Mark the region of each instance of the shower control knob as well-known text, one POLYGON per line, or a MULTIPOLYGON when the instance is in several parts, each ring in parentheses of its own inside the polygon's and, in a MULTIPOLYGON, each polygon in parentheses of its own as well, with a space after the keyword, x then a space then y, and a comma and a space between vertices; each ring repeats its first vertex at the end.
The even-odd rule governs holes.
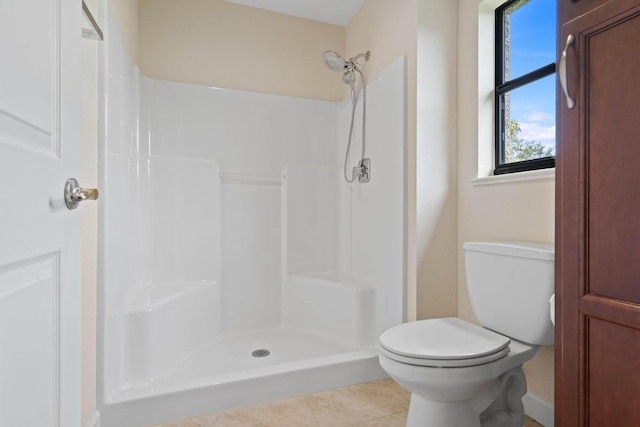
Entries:
POLYGON ((77 208, 80 202, 87 200, 97 200, 99 196, 99 192, 98 189, 92 188, 80 188, 78 181, 74 178, 70 178, 65 182, 64 195, 65 203, 68 209, 72 210, 77 208))
POLYGON ((354 168, 354 173, 357 168, 359 170, 358 177, 358 183, 366 183, 370 182, 371 178, 371 158, 364 158, 359 162, 359 166, 356 168, 354 168))

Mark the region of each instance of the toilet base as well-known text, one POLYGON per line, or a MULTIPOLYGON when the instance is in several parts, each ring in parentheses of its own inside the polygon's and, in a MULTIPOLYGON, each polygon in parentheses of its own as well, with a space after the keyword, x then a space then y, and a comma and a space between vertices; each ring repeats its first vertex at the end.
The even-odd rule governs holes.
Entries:
POLYGON ((522 398, 526 393, 526 380, 521 366, 517 366, 502 374, 485 389, 477 395, 467 400, 451 401, 436 401, 427 399, 415 393, 411 395, 407 427, 445 426, 458 427, 521 427, 524 423, 524 407, 522 403, 522 398))
POLYGON ((435 402, 427 400, 415 394, 412 393, 406 427, 446 426, 481 427, 479 415, 467 401, 457 402, 435 402))

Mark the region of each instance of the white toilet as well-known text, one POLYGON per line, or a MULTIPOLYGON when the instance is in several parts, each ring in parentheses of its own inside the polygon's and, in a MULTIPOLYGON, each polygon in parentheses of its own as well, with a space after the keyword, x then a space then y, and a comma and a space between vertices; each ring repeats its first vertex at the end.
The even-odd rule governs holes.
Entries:
POLYGON ((380 338, 380 364, 393 379, 412 393, 407 427, 460 427, 497 426, 522 427, 525 418, 522 398, 526 392, 526 382, 521 365, 533 357, 539 346, 553 344, 553 326, 549 314, 549 301, 554 291, 554 248, 550 245, 520 242, 470 242, 464 244, 467 286, 474 313, 484 328, 456 318, 429 319, 402 324, 385 331, 380 338))

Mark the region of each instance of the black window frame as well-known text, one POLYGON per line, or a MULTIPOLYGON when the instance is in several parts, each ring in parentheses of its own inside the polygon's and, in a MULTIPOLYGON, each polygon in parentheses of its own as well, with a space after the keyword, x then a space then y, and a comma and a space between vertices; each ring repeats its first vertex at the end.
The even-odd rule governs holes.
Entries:
POLYGON ((509 163, 505 163, 505 109, 502 95, 556 73, 556 61, 514 79, 505 80, 505 48, 504 44, 505 22, 505 11, 513 5, 524 0, 509 0, 495 10, 495 77, 494 100, 495 111, 494 115, 495 137, 494 145, 495 151, 494 175, 522 172, 555 167, 555 156, 509 163))

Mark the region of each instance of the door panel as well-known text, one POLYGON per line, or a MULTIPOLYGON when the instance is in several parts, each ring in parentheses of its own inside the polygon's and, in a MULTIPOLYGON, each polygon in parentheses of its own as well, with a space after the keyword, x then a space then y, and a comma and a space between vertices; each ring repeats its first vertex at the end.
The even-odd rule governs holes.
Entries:
POLYGON ((0 1, 0 157, 0 426, 23 427, 71 427, 80 425, 80 349, 79 222, 78 213, 69 211, 64 204, 63 190, 66 179, 79 174, 80 105, 81 41, 81 6, 76 0, 40 0, 18 1, 0 1))
POLYGON ((59 309, 59 254, 52 254, 8 266, 0 271, 0 347, 0 401, 2 405, 0 409, 0 426, 44 426, 51 425, 51 421, 57 418, 56 413, 59 403, 58 382, 57 376, 58 356, 54 343, 59 341, 58 315, 59 309))
POLYGON ((58 109, 52 104, 59 99, 59 56, 57 52, 60 40, 60 14, 56 13, 60 6, 59 1, 39 1, 0 1, 0 23, 3 37, 0 37, 0 52, 2 52, 2 66, 0 70, 0 113, 1 138, 5 143, 10 142, 29 146, 47 152, 59 153, 58 146, 56 113, 58 109))

